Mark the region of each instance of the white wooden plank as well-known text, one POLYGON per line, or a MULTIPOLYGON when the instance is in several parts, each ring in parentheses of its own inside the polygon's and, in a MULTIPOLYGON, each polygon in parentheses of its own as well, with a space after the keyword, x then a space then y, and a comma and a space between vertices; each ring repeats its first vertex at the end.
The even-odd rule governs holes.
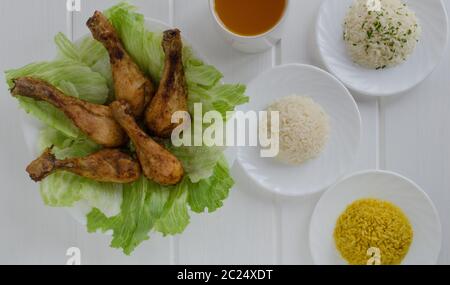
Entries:
MULTIPOLYGON (((312 260, 310 255, 308 234, 309 230, 309 221, 320 194, 303 198, 293 199, 278 199, 278 204, 280 223, 280 247, 281 253, 280 258, 280 262, 284 264, 311 264, 312 260)), ((299 1, 291 1, 290 12, 287 20, 283 38, 280 45, 281 63, 291 63, 293 62, 311 64, 324 68, 317 51, 315 40, 315 27, 317 15, 322 1, 297 0, 299 1)), ((363 132, 360 151, 353 170, 359 170, 369 168, 375 168, 377 159, 377 143, 378 109, 376 100, 367 100, 355 94, 357 99, 363 122, 363 132)))
MULTIPOLYGON (((90 264, 170 264, 173 259, 173 243, 171 238, 164 238, 158 234, 151 234, 150 240, 144 242, 135 250, 131 256, 126 256, 119 250, 109 248, 110 237, 99 234, 94 235, 87 233, 85 227, 81 226, 77 228, 77 244, 84 253, 83 258, 84 262, 90 264)), ((101 0, 91 0, 87 1, 82 1, 81 12, 74 12, 73 17, 73 38, 77 39, 89 33, 85 24, 88 18, 93 14, 95 10, 104 10, 121 1, 101 0)), ((169 1, 163 0, 134 0, 136 1, 128 1, 138 7, 138 11, 147 17, 159 20, 167 23, 170 19, 169 5, 169 1)))
MULTIPOLYGON (((194 263, 198 264, 219 263, 274 263, 276 258, 276 247, 274 241, 273 204, 271 199, 249 191, 254 186, 239 183, 232 192, 224 207, 215 214, 193 215, 191 224, 184 234, 179 237, 179 263, 184 264, 194 263)), ((271 67, 271 52, 269 51, 263 54, 251 55, 241 53, 228 46, 216 31, 209 10, 208 1, 200 0, 174 0, 174 24, 181 29, 182 33, 193 43, 198 54, 207 58, 209 62, 221 70, 225 76, 225 82, 246 83, 261 72, 271 67)), ((242 180, 236 177, 237 182, 242 180)))
MULTIPOLYGON (((85 24, 88 18, 93 14, 95 10, 104 10, 118 3, 124 1, 116 0, 82 0, 81 11, 79 12, 75 12, 73 19, 74 24, 73 27, 73 31, 74 39, 78 38, 89 33, 89 31, 85 24)), ((132 0, 128 2, 138 7, 139 8, 139 12, 143 14, 147 17, 159 20, 167 23, 170 19, 169 2, 168 0, 132 0)))
MULTIPOLYGON (((213 214, 193 215, 191 224, 184 234, 173 239, 154 238, 142 245, 132 257, 126 257, 118 251, 108 248, 110 237, 87 234, 84 227, 77 224, 64 210, 49 208, 43 205, 35 184, 30 182, 23 169, 30 159, 18 123, 18 106, 7 94, 3 73, 0 73, 0 85, 6 96, 0 96, 0 112, 10 120, 0 120, 0 143, 3 150, 0 162, 0 174, 3 181, 0 218, 4 234, 0 235, 0 263, 65 263, 65 250, 71 246, 79 246, 82 251, 82 261, 89 264, 179 263, 260 263, 311 264, 308 242, 309 219, 319 195, 298 199, 280 199, 262 195, 251 185, 241 183, 235 188, 222 209, 213 214)), ((379 166, 402 173, 418 182, 427 191, 438 207, 444 230, 444 242, 440 260, 442 264, 450 264, 450 223, 448 219, 450 196, 449 163, 450 153, 447 146, 450 141, 448 110, 450 106, 449 92, 450 50, 437 70, 421 85, 402 97, 381 100, 380 131, 377 122, 378 105, 376 101, 358 99, 364 126, 362 148, 355 170, 379 166)), ((141 8, 144 14, 179 26, 184 34, 195 44, 197 51, 224 72, 226 81, 247 83, 251 78, 272 65, 271 54, 249 55, 242 54, 227 46, 214 31, 206 1, 198 0, 185 1, 175 0, 175 14, 170 11, 172 0, 133 1, 141 8)), ((55 49, 51 39, 59 31, 66 31, 65 1, 57 0, 28 1, 24 0, 2 0, 0 4, 0 17, 3 23, 15 22, 17 18, 24 19, 25 25, 16 26, 0 25, 0 34, 8 36, 8 41, 0 46, 1 57, 0 70, 17 67, 33 61, 52 58, 55 49)), ((286 35, 276 53, 279 63, 299 62, 319 65, 313 38, 315 19, 320 1, 297 0, 292 2, 292 10, 286 26, 286 35)), ((87 33, 84 23, 94 9, 104 9, 118 1, 83 0, 82 11, 69 18, 75 38, 87 33)), ((237 181, 242 173, 237 169, 233 169, 237 181)), ((446 5, 450 10, 450 1, 445 0, 446 5)))
MULTIPOLYGON (((450 263, 450 176, 450 152, 449 148, 450 142, 450 117, 449 113, 450 107, 450 82, 449 78, 450 70, 450 47, 444 58, 432 75, 416 88, 401 96, 383 100, 382 116, 385 123, 385 155, 384 159, 387 169, 399 172, 410 178, 423 187, 435 204, 440 215, 443 228, 443 243, 439 263, 444 264, 450 263)), ((450 1, 446 0, 447 11, 450 11, 450 1)))
MULTIPOLYGON (((0 237, 0 264, 40 264, 44 263, 59 264, 64 264, 66 259, 65 253, 68 247, 72 245, 75 238, 76 223, 71 219, 64 209, 54 209, 44 206, 39 194, 38 185, 31 182, 25 171, 25 167, 30 161, 32 157, 27 150, 19 123, 19 109, 15 99, 11 98, 8 94, 3 72, 0 72, 0 89, 3 93, 0 97, 0 112, 2 116, 0 123, 0 142, 2 151, 0 163, 0 180, 2 181, 0 205, 0 223, 2 227, 2 233, 0 237)), ((66 19, 66 7, 64 1, 56 0, 29 1, 24 0, 9 0, 0 2, 0 34, 4 37, 0 49, 0 71, 12 68, 16 68, 29 63, 42 60, 51 59, 55 53, 55 49, 52 39, 57 32, 65 29, 66 19)))
MULTIPOLYGON (((440 215, 443 228, 443 245, 439 262, 443 264, 449 264, 450 260, 450 223, 448 219, 450 212, 448 207, 450 200, 450 193, 449 189, 450 183, 448 176, 450 154, 448 150, 448 144, 450 140, 450 133, 447 128, 450 121, 448 113, 450 102, 448 95, 450 88, 448 77, 450 70, 450 47, 444 59, 430 77, 415 89, 400 97, 383 100, 383 116, 386 123, 385 142, 385 163, 388 169, 397 171, 411 178, 424 188, 436 205, 440 215)), ((449 11, 450 1, 444 1, 449 11)))

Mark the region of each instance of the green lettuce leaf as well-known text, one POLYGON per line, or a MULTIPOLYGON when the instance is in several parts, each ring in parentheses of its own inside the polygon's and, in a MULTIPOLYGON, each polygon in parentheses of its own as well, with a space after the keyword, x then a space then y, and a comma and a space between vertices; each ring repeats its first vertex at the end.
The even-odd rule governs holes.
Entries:
MULTIPOLYGON (((54 207, 71 207, 77 202, 82 200, 86 201, 89 206, 100 209, 104 213, 109 216, 116 215, 119 213, 122 199, 122 185, 114 183, 102 183, 87 179, 65 171, 57 171, 43 180, 40 185, 40 192, 43 200, 46 205, 54 207)), ((74 157, 82 157, 99 150, 100 146, 84 138, 78 139, 72 139, 53 129, 49 128, 44 128, 41 132, 39 142, 39 146, 41 151, 48 147, 53 146, 52 151, 58 159, 74 157)))
POLYGON ((194 184, 202 179, 210 177, 213 173, 214 168, 220 158, 222 157, 223 147, 216 147, 194 146, 179 146, 181 147, 168 146, 169 149, 181 162, 187 175, 194 184))
POLYGON ((207 209, 210 213, 215 211, 223 206, 223 202, 228 196, 230 190, 234 184, 234 181, 231 176, 229 170, 226 160, 222 157, 214 168, 213 175, 196 183, 189 182, 189 189, 188 202, 191 210, 197 213, 203 213, 207 209))
POLYGON ((165 235, 173 235, 183 232, 189 222, 188 204, 194 212, 200 213, 207 209, 212 212, 221 207, 234 183, 230 175, 226 161, 222 158, 214 169, 212 176, 197 183, 193 183, 186 178, 176 186, 161 186, 143 177, 137 182, 124 186, 123 201, 120 214, 114 217, 108 218, 99 209, 95 209, 87 215, 88 232, 104 232, 113 230, 113 239, 110 245, 115 248, 120 248, 128 255, 142 242, 149 239, 149 232, 153 229, 165 235))
POLYGON ((41 153, 42 152, 47 148, 53 146, 56 150, 60 149, 64 149, 70 146, 74 141, 74 139, 67 136, 63 133, 53 128, 47 127, 42 128, 40 131, 38 143, 38 149, 41 153))
POLYGON ((168 235, 173 235, 177 234, 182 233, 189 223, 189 216, 187 204, 188 193, 189 179, 185 178, 182 182, 175 186, 170 187, 173 189, 167 189, 170 191, 170 195, 160 218, 155 225, 155 229, 160 232, 165 236, 168 235))
POLYGON ((73 138, 79 137, 83 135, 79 129, 75 127, 71 120, 66 117, 64 113, 45 102, 36 101, 30 98, 20 97, 18 99, 20 107, 27 113, 40 121, 47 126, 51 127, 63 133, 67 136, 73 138))
POLYGON ((71 90, 66 87, 68 85, 78 92, 76 94, 70 93, 65 95, 74 96, 86 101, 98 104, 102 104, 106 102, 108 91, 105 78, 96 72, 83 63, 71 60, 54 60, 56 61, 35 63, 18 69, 6 71, 6 77, 9 87, 13 87, 13 79, 24 76, 33 76, 44 80, 67 92, 71 90))
POLYGON ((73 43, 62 33, 58 33, 54 39, 58 49, 58 54, 57 58, 61 60, 68 60, 77 61, 90 67, 92 71, 97 72, 105 78, 109 89, 109 101, 112 100, 114 93, 112 72, 108 53, 102 44, 91 37, 87 36, 74 43, 73 43))
POLYGON ((246 88, 244 85, 238 84, 234 85, 228 84, 217 84, 209 89, 196 84, 188 84, 189 94, 188 108, 190 113, 193 113, 195 103, 202 103, 202 109, 203 113, 210 111, 218 111, 225 119, 227 112, 234 112, 235 107, 244 104, 248 103, 249 99, 245 94, 246 88))
POLYGON ((157 221, 164 213, 166 204, 169 200, 170 192, 166 187, 157 184, 143 177, 138 181, 124 186, 123 193, 123 201, 121 207, 121 211, 119 215, 109 218, 104 215, 101 210, 95 209, 87 215, 87 226, 89 232, 95 232, 99 230, 103 232, 113 230, 113 238, 111 243, 111 247, 116 248, 121 248, 125 254, 129 254, 143 241, 149 238, 148 233, 154 226, 157 221))
POLYGON ((69 59, 75 61, 82 61, 81 58, 79 50, 75 47, 75 46, 64 34, 60 32, 55 36, 54 40, 56 45, 57 45, 58 51, 58 55, 57 57, 61 59, 69 59))
MULTIPOLYGON (((43 79, 54 85, 67 95, 79 98, 93 103, 104 104, 107 98, 109 90, 105 79, 98 73, 93 71, 86 65, 80 62, 69 60, 58 60, 50 62, 43 62, 31 64, 18 69, 5 71, 7 82, 11 89, 14 85, 13 80, 18 77, 31 76, 43 79)), ((58 130, 70 137, 74 138, 82 136, 82 134, 65 115, 63 112, 45 102, 35 100, 30 98, 18 97, 20 106, 28 113, 42 122, 46 125, 58 130)))
POLYGON ((187 81, 191 84, 196 84, 202 86, 206 88, 210 88, 220 83, 220 81, 223 77, 222 73, 218 71, 215 67, 211 65, 207 65, 201 60, 197 58, 191 48, 190 46, 184 45, 183 54, 183 58, 185 70, 187 81))
POLYGON ((74 174, 62 171, 52 174, 41 182, 40 187, 41 196, 45 204, 52 207, 71 207, 80 201, 85 201, 90 207, 98 209, 107 216, 114 216, 119 213, 122 202, 122 185, 114 183, 103 183, 83 178, 74 174))

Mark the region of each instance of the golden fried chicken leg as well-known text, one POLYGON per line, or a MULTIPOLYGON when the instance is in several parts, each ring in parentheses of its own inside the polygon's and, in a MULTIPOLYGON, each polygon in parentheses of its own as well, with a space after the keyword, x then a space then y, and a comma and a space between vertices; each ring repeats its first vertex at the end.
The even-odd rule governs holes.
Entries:
POLYGON ((79 158, 72 158, 61 160, 56 159, 49 148, 37 159, 27 166, 26 170, 34 181, 38 182, 57 170, 64 170, 99 182, 128 183, 138 180, 141 172, 139 164, 128 155, 116 149, 105 149, 85 157, 79 158))
POLYGON ((136 152, 142 168, 144 175, 148 178, 162 185, 175 185, 181 180, 184 174, 184 170, 180 161, 172 154, 163 147, 157 143, 144 132, 140 128, 135 121, 132 115, 132 111, 126 101, 116 101, 111 104, 114 117, 117 121, 125 130, 136 148, 136 152))
POLYGON ((159 137, 170 137, 172 130, 178 125, 171 122, 172 116, 176 111, 188 111, 187 100, 188 93, 183 64, 182 53, 183 47, 179 29, 164 31, 162 46, 165 53, 165 64, 162 77, 157 92, 147 108, 145 115, 146 124, 152 133, 159 137))
POLYGON ((88 20, 87 25, 95 39, 103 44, 108 51, 112 68, 113 78, 114 82, 115 96, 117 100, 124 100, 128 102, 133 112, 134 116, 140 116, 144 112, 145 108, 152 98, 155 92, 155 88, 151 81, 146 77, 129 55, 123 46, 114 27, 101 12, 96 11, 92 17, 88 20))
POLYGON ((127 142, 128 138, 122 128, 114 119, 111 111, 108 106, 93 104, 64 94, 59 89, 40 79, 29 77, 22 77, 14 80, 14 86, 11 91, 13 96, 23 96, 38 100, 47 102, 59 109, 84 133, 95 142, 103 146, 110 147, 115 147, 120 146, 127 142))

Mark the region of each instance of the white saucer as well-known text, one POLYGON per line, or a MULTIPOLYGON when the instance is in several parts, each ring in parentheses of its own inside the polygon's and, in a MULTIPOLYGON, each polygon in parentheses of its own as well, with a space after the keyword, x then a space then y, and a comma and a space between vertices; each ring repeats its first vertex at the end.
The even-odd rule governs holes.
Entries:
POLYGON ((247 94, 250 98, 250 103, 239 110, 264 111, 274 100, 293 94, 311 97, 314 101, 322 106, 329 117, 330 123, 330 135, 326 148, 320 156, 299 166, 284 165, 273 158, 260 158, 260 147, 239 147, 236 161, 243 168, 249 178, 258 185, 272 193, 291 196, 300 196, 317 192, 323 190, 334 183, 349 171, 356 157, 360 142, 361 132, 361 120, 357 105, 348 90, 334 77, 328 73, 316 67, 308 65, 292 64, 274 68, 256 78, 248 85, 247 94))

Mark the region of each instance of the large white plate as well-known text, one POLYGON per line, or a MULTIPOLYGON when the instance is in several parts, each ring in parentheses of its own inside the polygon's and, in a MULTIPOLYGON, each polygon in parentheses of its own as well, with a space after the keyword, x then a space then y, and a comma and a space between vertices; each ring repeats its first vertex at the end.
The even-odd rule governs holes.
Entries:
POLYGON ((348 87, 362 94, 374 96, 385 96, 397 94, 407 91, 421 82, 432 72, 439 62, 445 51, 448 39, 448 29, 446 9, 441 0, 409 0, 405 1, 416 14, 422 28, 421 38, 414 52, 405 62, 398 66, 381 70, 373 70, 364 68, 354 63, 348 55, 342 38, 344 18, 353 0, 325 0, 321 6, 317 22, 316 38, 319 52, 328 70, 339 78, 348 87))
POLYGON ((340 256, 334 244, 333 234, 336 222, 338 218, 348 205, 356 200, 366 198, 374 198, 388 201, 400 207, 410 220, 414 233, 413 242, 402 264, 408 265, 413 264, 422 264, 427 265, 436 264, 440 251, 442 239, 442 231, 438 214, 431 200, 421 188, 409 179, 395 173, 383 171, 365 171, 353 175, 344 179, 328 190, 322 197, 316 206, 311 220, 309 238, 311 253, 315 264, 326 265, 341 265, 346 263, 340 256))
POLYGON ((323 153, 317 158, 298 166, 285 165, 271 158, 260 158, 260 147, 242 147, 238 149, 237 161, 247 174, 249 178, 263 188, 273 193, 291 196, 300 196, 317 192, 323 190, 334 183, 350 169, 356 157, 360 142, 361 130, 361 120, 358 108, 353 98, 343 84, 330 74, 314 66, 297 64, 291 64, 274 68, 256 78, 248 85, 247 94, 250 98, 250 103, 244 106, 242 110, 264 111, 274 100, 294 94, 310 97, 324 108, 330 119, 330 133, 329 140, 323 153))
MULTIPOLYGON (((30 154, 30 161, 40 155, 37 148, 38 144, 39 132, 43 127, 43 124, 37 120, 23 112, 20 112, 20 123, 28 150, 30 154)), ((93 209, 86 203, 88 202, 82 200, 78 202, 72 207, 66 208, 72 217, 80 223, 84 225, 86 224, 86 215, 93 209)), ((154 32, 161 32, 173 28, 169 25, 155 19, 147 18, 145 19, 147 30, 154 32)), ((236 156, 236 152, 235 148, 227 148, 224 153, 230 167, 233 165, 236 156)), ((209 62, 204 57, 195 53, 195 46, 183 36, 183 42, 191 47, 196 56, 206 62, 209 62)), ((80 40, 84 38, 83 36, 80 40)))

